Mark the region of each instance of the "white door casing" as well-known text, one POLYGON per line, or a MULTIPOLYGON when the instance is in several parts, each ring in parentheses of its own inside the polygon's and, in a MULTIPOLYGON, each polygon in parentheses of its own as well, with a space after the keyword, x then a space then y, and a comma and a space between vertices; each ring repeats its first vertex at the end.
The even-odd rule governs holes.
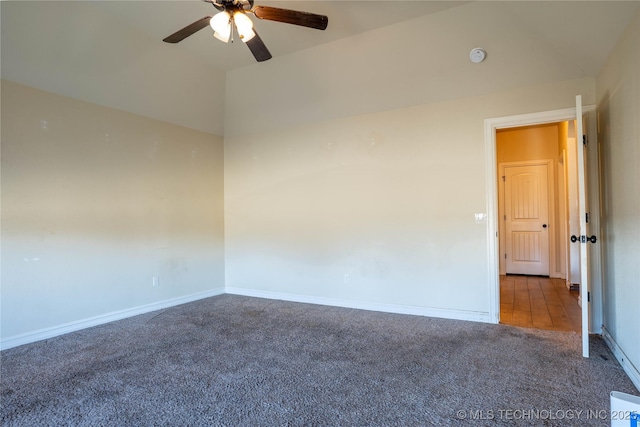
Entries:
POLYGON ((504 171, 504 206, 505 236, 505 251, 506 273, 549 276, 549 199, 548 164, 536 164, 523 166, 505 166, 504 171))

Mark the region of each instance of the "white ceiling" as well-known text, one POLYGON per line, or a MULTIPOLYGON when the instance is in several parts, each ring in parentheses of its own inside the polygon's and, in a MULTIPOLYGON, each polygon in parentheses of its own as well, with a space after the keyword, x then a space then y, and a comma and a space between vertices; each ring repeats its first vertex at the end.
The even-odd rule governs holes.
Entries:
MULTIPOLYGON (((328 30, 322 31, 270 21, 260 20, 250 15, 258 32, 274 57, 284 55, 420 16, 437 12, 463 4, 469 1, 412 1, 400 0, 378 1, 349 1, 319 0, 305 1, 257 0, 254 5, 265 5, 325 15, 329 17, 328 30)), ((191 23, 205 16, 213 15, 218 12, 212 5, 201 1, 182 0, 178 1, 108 1, 96 2, 96 7, 115 16, 156 40, 160 40, 191 23)), ((255 61, 248 48, 238 41, 232 44, 225 44, 214 39, 210 28, 206 28, 175 45, 166 46, 165 49, 184 49, 216 69, 228 71, 239 67, 253 64, 255 61)))
MULTIPOLYGON (((384 55, 398 65, 416 63, 406 55, 420 55, 423 68, 429 58, 439 61, 436 67, 424 67, 424 81, 439 77, 443 70, 451 70, 450 87, 431 88, 460 95, 460 82, 454 79, 469 48, 479 44, 490 49, 485 71, 519 73, 524 81, 530 73, 538 73, 535 57, 523 63, 527 51, 568 71, 556 75, 566 79, 594 76, 598 73, 619 37, 640 8, 640 1, 492 1, 468 2, 413 0, 307 1, 255 0, 260 4, 324 14, 330 18, 327 30, 321 31, 285 24, 254 19, 256 28, 273 55, 273 59, 257 64, 249 50, 240 42, 225 44, 213 38, 210 29, 206 28, 177 44, 162 43, 163 38, 198 19, 218 12, 209 4, 196 0, 140 1, 1 1, 2 78, 63 95, 220 135, 224 135, 226 85, 228 74, 257 77, 264 73, 285 73, 289 58, 305 53, 311 70, 324 70, 327 64, 312 64, 321 51, 323 60, 344 60, 347 52, 375 65, 380 59, 375 56, 384 55)), ((399 94, 398 106, 419 102, 414 96, 399 94)), ((367 80, 378 81, 374 67, 367 80)))

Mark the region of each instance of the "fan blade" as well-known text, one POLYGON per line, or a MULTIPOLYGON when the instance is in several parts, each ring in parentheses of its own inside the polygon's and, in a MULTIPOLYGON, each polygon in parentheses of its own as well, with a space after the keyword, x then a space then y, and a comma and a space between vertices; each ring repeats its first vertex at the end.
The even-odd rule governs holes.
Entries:
POLYGON ((262 62, 272 58, 272 56, 268 49, 262 40, 256 32, 254 37, 247 41, 246 44, 258 62, 262 62))
POLYGON ((194 22, 178 31, 163 39, 164 42, 171 43, 177 43, 190 36, 196 32, 208 26, 212 16, 206 16, 197 21, 194 22))
POLYGON ((252 11, 257 18, 261 19, 282 22, 307 27, 322 30, 326 30, 328 23, 328 18, 327 16, 297 11, 266 6, 256 6, 252 11))

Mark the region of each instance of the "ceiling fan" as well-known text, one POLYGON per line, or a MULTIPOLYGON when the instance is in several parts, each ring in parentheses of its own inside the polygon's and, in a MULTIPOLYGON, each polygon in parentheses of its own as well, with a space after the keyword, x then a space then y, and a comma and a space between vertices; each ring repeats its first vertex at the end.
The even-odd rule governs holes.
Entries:
POLYGON ((234 26, 240 39, 247 45, 257 61, 261 62, 270 59, 272 55, 253 27, 253 23, 246 13, 251 13, 259 19, 281 22, 321 30, 325 30, 328 24, 328 17, 323 15, 266 6, 254 6, 254 0, 201 0, 212 5, 220 12, 213 16, 206 16, 181 29, 162 40, 168 43, 177 43, 209 25, 214 29, 214 36, 225 43, 233 39, 233 30, 234 26))

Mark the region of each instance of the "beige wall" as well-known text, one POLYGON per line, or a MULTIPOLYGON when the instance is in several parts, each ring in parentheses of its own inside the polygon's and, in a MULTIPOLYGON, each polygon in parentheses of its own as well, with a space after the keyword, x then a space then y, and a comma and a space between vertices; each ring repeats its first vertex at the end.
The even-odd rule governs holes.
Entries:
POLYGON ((594 79, 582 79, 511 90, 488 95, 315 123, 283 130, 225 138, 225 230, 227 289, 234 292, 282 294, 354 305, 387 306, 391 309, 417 307, 424 313, 489 320, 490 297, 494 289, 488 280, 487 223, 475 223, 475 213, 487 212, 485 171, 484 119, 528 112, 558 109, 575 106, 575 94, 583 93, 587 102, 594 103, 594 79))
POLYGON ((624 354, 625 366, 628 372, 635 372, 635 382, 640 388, 640 243, 640 134, 640 14, 638 14, 619 42, 596 81, 599 118, 599 141, 601 145, 603 177, 602 228, 600 235, 604 257, 604 326, 624 354))
POLYGON ((558 143, 559 141, 558 148, 558 156, 561 157, 563 152, 567 149, 567 139, 569 136, 569 128, 570 122, 561 122, 558 126, 558 143))
POLYGON ((223 155, 221 138, 123 112, 71 99, 2 80, 2 165, 1 174, 2 208, 2 297, 1 306, 2 340, 112 313, 224 289, 223 206, 223 155), (153 286, 153 276, 159 277, 158 286, 153 286))
POLYGON ((227 291, 394 310, 413 308, 424 314, 484 320, 491 319, 490 306, 496 287, 488 278, 488 224, 475 221, 475 214, 487 212, 486 154, 484 143, 484 119, 573 107, 576 95, 582 94, 587 105, 595 103, 595 79, 557 57, 557 52, 521 25, 510 2, 473 2, 435 14, 423 16, 277 58, 274 62, 240 68, 227 75, 225 114, 225 240, 227 291), (483 64, 471 64, 467 52, 478 43, 490 51, 483 64), (438 40, 438 49, 425 49, 424 40, 438 40))
POLYGON ((496 155, 498 163, 529 160, 558 159, 560 124, 558 123, 549 124, 498 130, 496 134, 496 155))

